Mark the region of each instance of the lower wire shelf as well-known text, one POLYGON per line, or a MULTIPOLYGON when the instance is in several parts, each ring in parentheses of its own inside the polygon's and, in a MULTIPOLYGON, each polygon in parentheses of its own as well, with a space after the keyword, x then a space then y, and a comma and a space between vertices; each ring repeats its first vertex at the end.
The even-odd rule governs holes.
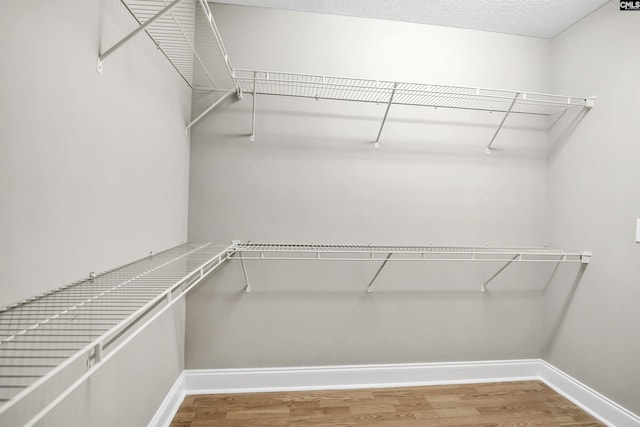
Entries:
POLYGON ((568 252, 560 249, 540 248, 471 247, 442 246, 380 245, 298 244, 266 243, 258 243, 234 241, 229 250, 228 259, 237 259, 241 261, 246 283, 245 291, 250 293, 251 289, 244 260, 311 260, 334 261, 381 261, 382 263, 367 287, 367 292, 372 292, 375 280, 389 261, 433 261, 448 262, 452 261, 493 262, 502 262, 506 263, 491 277, 482 284, 481 291, 487 291, 487 285, 514 262, 575 263, 589 264, 591 252, 568 252))
POLYGON ((60 399, 71 391, 71 384, 80 378, 69 377, 68 370, 84 376, 118 350, 124 341, 138 330, 141 325, 168 309, 178 298, 198 283, 227 259, 229 248, 206 244, 188 243, 98 275, 91 274, 89 278, 0 309, 0 425, 32 425, 51 408, 52 401, 42 401, 42 388, 52 387, 52 379, 59 376, 67 379, 64 386, 56 385, 57 390, 49 390, 46 394, 60 399), (24 407, 32 408, 29 412, 24 412, 24 407), (33 412, 33 405, 40 406, 33 412))
POLYGON ((590 252, 568 252, 556 249, 379 245, 335 245, 258 243, 233 241, 231 245, 220 245, 188 243, 132 263, 34 297, 0 309, 0 425, 34 425, 131 339, 213 271, 227 260, 236 259, 241 261, 246 284, 245 291, 251 290, 244 260, 378 261, 382 262, 367 289, 370 293, 374 282, 388 261, 465 261, 506 263, 482 285, 482 290, 512 262, 580 263, 589 264, 590 252))

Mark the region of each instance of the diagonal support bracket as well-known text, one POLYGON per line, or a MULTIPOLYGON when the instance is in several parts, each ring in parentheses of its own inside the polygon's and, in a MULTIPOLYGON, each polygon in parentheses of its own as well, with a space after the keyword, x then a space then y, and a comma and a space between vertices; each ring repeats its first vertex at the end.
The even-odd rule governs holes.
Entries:
POLYGON ((132 38, 139 33, 147 29, 152 24, 182 2, 184 0, 175 0, 161 10, 156 14, 134 30, 118 42, 102 53, 98 57, 96 69, 97 69, 98 73, 102 74, 103 68, 103 60, 132 38))
POLYGON ((188 124, 185 129, 185 134, 188 134, 189 129, 199 121, 206 115, 215 108, 227 98, 234 94, 238 94, 237 89, 232 89, 223 95, 204 111, 197 117, 188 124))
POLYGON ((246 285, 245 284, 244 292, 246 293, 250 293, 251 291, 251 286, 249 281, 246 267, 244 258, 242 258, 242 252, 239 253, 240 257, 241 263, 246 285))
POLYGON ((487 288, 487 285, 491 282, 500 274, 510 265, 517 259, 521 259, 521 254, 516 254, 514 257, 498 270, 496 273, 483 283, 481 290, 482 292, 486 292, 487 288))
POLYGON ((373 289, 372 288, 373 284, 377 278, 388 262, 392 255, 392 253, 389 253, 381 265, 368 285, 367 292, 371 293, 373 289))
MULTIPOLYGON (((513 99, 500 124, 499 125, 486 149, 487 154, 491 154, 491 147, 495 140, 498 134, 502 128, 507 118, 511 112, 517 100, 520 95, 520 92, 518 92, 513 99)), ((526 94, 523 94, 523 98, 521 99, 526 99, 526 94)))
POLYGON ((396 81, 393 86, 393 87, 390 98, 387 105, 386 109, 381 126, 378 133, 374 146, 375 148, 379 148, 380 145, 379 142, 387 117, 389 112, 389 110, 394 98, 398 84, 396 81))

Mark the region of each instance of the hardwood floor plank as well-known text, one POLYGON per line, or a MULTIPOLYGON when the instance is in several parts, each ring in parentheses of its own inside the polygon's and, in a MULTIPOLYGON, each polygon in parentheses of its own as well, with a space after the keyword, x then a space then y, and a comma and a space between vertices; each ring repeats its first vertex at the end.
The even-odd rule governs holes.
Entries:
POLYGON ((540 381, 520 382, 356 390, 231 394, 186 396, 170 427, 201 427, 208 426, 231 427, 264 427, 269 426, 298 427, 355 427, 359 426, 376 427, 415 427, 419 426, 440 427, 525 427, 530 426, 579 427, 602 427, 602 424, 540 381))

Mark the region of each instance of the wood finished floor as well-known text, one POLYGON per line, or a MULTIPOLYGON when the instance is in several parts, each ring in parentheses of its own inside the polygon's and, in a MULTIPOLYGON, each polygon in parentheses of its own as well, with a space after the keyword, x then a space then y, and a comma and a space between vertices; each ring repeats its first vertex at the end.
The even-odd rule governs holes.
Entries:
POLYGON ((229 427, 252 426, 382 426, 386 427, 447 426, 501 427, 506 426, 600 426, 604 425, 583 411, 539 381, 398 388, 325 391, 203 395, 186 396, 170 427, 193 427, 214 426, 229 427))

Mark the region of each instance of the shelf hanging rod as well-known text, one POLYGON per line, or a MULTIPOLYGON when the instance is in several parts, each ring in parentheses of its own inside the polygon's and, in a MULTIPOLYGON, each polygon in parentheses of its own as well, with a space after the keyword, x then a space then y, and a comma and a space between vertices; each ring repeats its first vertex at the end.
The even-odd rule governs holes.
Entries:
POLYGON ((183 1, 184 0, 174 0, 174 1, 161 10, 155 15, 142 24, 118 42, 102 53, 98 56, 97 67, 97 71, 102 74, 103 66, 103 61, 116 50, 137 34, 143 31, 156 21, 183 1))

